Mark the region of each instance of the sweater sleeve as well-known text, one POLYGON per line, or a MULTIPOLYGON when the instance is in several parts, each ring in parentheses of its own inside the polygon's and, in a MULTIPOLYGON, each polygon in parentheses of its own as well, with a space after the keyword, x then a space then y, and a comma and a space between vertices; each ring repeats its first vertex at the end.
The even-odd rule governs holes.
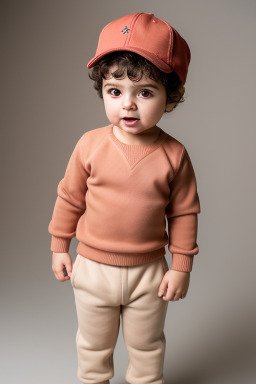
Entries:
POLYGON ((176 173, 173 179, 170 183, 170 190, 169 203, 166 210, 166 214, 168 222, 168 229, 169 241, 168 248, 172 255, 172 265, 171 269, 188 272, 192 270, 194 255, 198 254, 199 248, 196 242, 197 238, 198 220, 197 214, 201 212, 200 207, 200 203, 197 191, 197 185, 194 170, 186 148, 184 147, 182 152, 180 164, 176 173))
POLYGON ((84 157, 85 155, 83 150, 85 137, 85 133, 77 143, 70 158, 63 178, 59 183, 57 189, 57 194, 58 196, 56 200, 51 220, 48 227, 48 232, 52 235, 51 244, 51 251, 56 252, 68 252, 72 238, 76 236, 76 227, 79 219, 85 211, 86 207, 86 201, 85 197, 87 189, 87 179, 89 175, 84 166, 84 157))

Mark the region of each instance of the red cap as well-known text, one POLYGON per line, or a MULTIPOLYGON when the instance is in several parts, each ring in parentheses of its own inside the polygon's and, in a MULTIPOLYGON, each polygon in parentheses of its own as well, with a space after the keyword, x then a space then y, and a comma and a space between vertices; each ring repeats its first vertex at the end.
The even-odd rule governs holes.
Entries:
POLYGON ((119 51, 132 51, 144 57, 165 73, 175 72, 181 80, 183 85, 185 84, 191 56, 190 50, 188 45, 178 32, 165 21, 158 18, 151 13, 134 13, 120 18, 111 22, 104 27, 100 35, 95 56, 87 63, 87 69, 95 66, 102 57, 110 52, 119 51))

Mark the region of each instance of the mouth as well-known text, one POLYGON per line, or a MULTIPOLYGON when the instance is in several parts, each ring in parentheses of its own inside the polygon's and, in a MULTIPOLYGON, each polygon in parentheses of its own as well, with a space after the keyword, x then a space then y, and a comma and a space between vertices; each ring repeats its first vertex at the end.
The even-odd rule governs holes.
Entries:
POLYGON ((129 117, 124 117, 123 119, 126 125, 130 125, 128 126, 134 125, 140 120, 135 118, 129 117))

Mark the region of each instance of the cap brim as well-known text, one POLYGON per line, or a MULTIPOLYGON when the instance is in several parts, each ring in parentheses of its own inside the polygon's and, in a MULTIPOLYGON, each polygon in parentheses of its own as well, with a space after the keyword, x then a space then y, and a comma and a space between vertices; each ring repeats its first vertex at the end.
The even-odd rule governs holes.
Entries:
POLYGON ((112 52, 121 51, 127 51, 134 52, 140 55, 148 60, 152 63, 158 68, 165 73, 170 73, 174 70, 162 60, 158 57, 152 54, 151 54, 144 50, 136 47, 120 47, 112 49, 103 52, 100 54, 95 56, 88 62, 87 67, 88 69, 91 68, 97 64, 102 57, 112 52))

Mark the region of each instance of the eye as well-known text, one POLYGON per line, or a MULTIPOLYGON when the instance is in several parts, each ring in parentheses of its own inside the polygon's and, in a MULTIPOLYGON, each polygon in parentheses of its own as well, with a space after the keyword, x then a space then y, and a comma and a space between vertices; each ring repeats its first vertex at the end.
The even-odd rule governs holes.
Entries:
POLYGON ((118 89, 114 88, 110 88, 108 91, 108 93, 109 93, 113 96, 119 96, 120 92, 118 89))
POLYGON ((153 94, 148 90, 141 90, 141 92, 140 93, 144 96, 142 97, 147 97, 153 94))

